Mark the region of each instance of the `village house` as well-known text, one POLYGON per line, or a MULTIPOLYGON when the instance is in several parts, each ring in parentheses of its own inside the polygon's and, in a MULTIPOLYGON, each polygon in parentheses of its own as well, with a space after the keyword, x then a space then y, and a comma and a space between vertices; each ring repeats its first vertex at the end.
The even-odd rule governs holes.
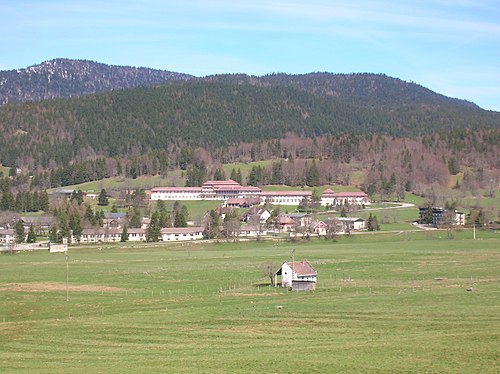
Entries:
POLYGON ((310 224, 309 228, 309 232, 312 234, 320 236, 324 236, 327 234, 328 228, 327 224, 320 220, 318 221, 314 221, 310 224))
POLYGON ((254 238, 262 236, 267 234, 267 230, 260 226, 256 225, 244 225, 243 227, 242 225, 238 233, 238 237, 254 237, 254 238))
POLYGON ((44 215, 40 216, 24 216, 20 217, 26 230, 29 230, 31 226, 37 235, 47 235, 51 228, 57 221, 55 217, 51 215, 44 215))
POLYGON ((255 206, 251 208, 247 211, 247 212, 243 214, 242 221, 249 223, 266 223, 269 218, 270 218, 271 214, 268 210, 262 207, 255 206))
MULTIPOLYGON (((432 207, 432 219, 430 223, 433 227, 437 227, 443 224, 443 219, 448 211, 452 218, 452 224, 454 225, 461 226, 465 225, 465 213, 455 210, 447 210, 443 208, 439 207, 432 207)), ((420 207, 419 210, 419 218, 420 216, 419 222, 423 222, 425 216, 426 216, 429 207, 420 207)))
POLYGON ((128 241, 135 242, 146 241, 146 229, 142 228, 128 228, 127 231, 128 237, 128 241))
POLYGON ((203 235, 204 227, 187 227, 185 228, 161 228, 161 237, 162 241, 177 241, 196 240, 203 239, 203 235))
POLYGON ((283 214, 291 218, 295 223, 296 227, 306 227, 311 224, 312 220, 312 216, 310 214, 302 213, 290 213, 286 214, 283 214))
POLYGON ((294 220, 288 216, 284 215, 281 215, 276 218, 276 225, 279 231, 281 231, 290 232, 295 230, 295 225, 296 225, 294 220))
POLYGON ((103 221, 103 225, 104 227, 115 228, 121 228, 125 225, 126 221, 126 214, 124 213, 119 213, 105 212, 104 215, 103 221))
POLYGON ((336 219, 342 223, 344 233, 347 232, 359 231, 366 230, 366 222, 364 219, 360 218, 341 217, 336 219))
POLYGON ((15 241, 15 230, 11 229, 0 229, 0 243, 7 244, 14 243, 15 241))
POLYGON ((226 200, 225 205, 226 207, 243 208, 249 208, 251 205, 248 199, 242 198, 231 198, 226 200))
POLYGON ((276 205, 299 205, 304 198, 311 199, 312 195, 312 191, 262 191, 260 195, 263 202, 266 203, 276 205))
POLYGON ((278 286, 278 276, 281 276, 281 287, 288 287, 295 291, 312 290, 316 290, 317 274, 316 270, 312 267, 308 261, 300 261, 284 262, 278 271, 274 274, 274 285, 278 286))
POLYGON ((326 191, 325 189, 321 195, 320 200, 321 207, 322 206, 335 206, 336 204, 336 197, 334 191, 330 189, 326 189, 326 191))
MULTIPOLYGON (((363 192, 339 192, 333 194, 334 198, 334 205, 338 206, 341 205, 367 205, 371 203, 369 198, 367 194, 363 192)), ((320 203, 323 205, 323 202, 320 203)))
MULTIPOLYGON (((123 233, 123 229, 115 228, 107 228, 92 228, 84 229, 79 239, 80 243, 96 243, 100 242, 104 243, 119 242, 123 233)), ((198 240, 203 238, 204 227, 187 227, 185 228, 162 228, 160 232, 160 240, 165 241, 179 241, 198 240)), ((141 228, 128 228, 127 233, 128 241, 133 242, 147 241, 147 229, 141 228)), ((73 239, 75 242, 78 238, 74 237, 73 239)))
MULTIPOLYGON (((118 242, 121 240, 121 236, 122 230, 115 228, 87 228, 83 229, 79 239, 80 243, 87 243, 110 242, 118 242)), ((73 237, 73 241, 77 241, 78 239, 77 237, 73 237)))

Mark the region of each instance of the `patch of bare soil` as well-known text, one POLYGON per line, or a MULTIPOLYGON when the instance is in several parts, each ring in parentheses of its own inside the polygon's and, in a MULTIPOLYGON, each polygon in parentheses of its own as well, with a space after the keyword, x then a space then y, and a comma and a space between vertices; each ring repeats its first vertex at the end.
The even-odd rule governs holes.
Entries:
MULTIPOLYGON (((62 282, 32 282, 30 283, 8 283, 0 284, 0 291, 29 292, 41 292, 66 291, 66 284, 62 282)), ((99 292, 104 291, 108 292, 113 291, 124 291, 127 289, 121 288, 108 286, 92 285, 76 285, 68 284, 68 291, 79 292, 99 292)))

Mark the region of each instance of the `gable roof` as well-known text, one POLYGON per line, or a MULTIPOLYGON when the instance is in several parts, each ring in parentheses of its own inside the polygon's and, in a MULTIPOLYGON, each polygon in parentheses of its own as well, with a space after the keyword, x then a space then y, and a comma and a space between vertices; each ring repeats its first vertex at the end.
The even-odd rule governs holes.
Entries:
POLYGON ((298 276, 308 276, 317 275, 317 274, 316 270, 312 267, 308 261, 304 260, 303 261, 287 262, 286 263, 297 275, 298 276))
POLYGON ((331 189, 326 189, 326 191, 325 189, 321 195, 322 198, 326 198, 328 197, 332 198, 335 197, 335 194, 333 190, 331 189))

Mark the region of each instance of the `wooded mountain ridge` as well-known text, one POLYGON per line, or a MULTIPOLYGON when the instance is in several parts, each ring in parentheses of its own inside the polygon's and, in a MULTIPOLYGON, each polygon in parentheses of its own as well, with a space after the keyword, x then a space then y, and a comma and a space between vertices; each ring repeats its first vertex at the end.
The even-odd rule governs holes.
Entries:
MULTIPOLYGON (((238 74, 218 75, 200 78, 184 75, 167 84, 86 95, 77 98, 49 100, 0 106, 0 161, 3 165, 31 170, 51 168, 98 158, 132 157, 162 151, 167 158, 179 160, 182 149, 199 147, 213 154, 227 152, 230 147, 282 139, 290 135, 308 138, 333 137, 349 134, 357 136, 386 135, 399 138, 428 136, 441 133, 460 155, 458 144, 468 144, 478 152, 493 152, 499 137, 500 113, 484 110, 471 103, 437 94, 419 85, 377 74, 346 74, 312 73, 304 75, 273 74, 261 77, 238 74), (488 130, 478 135, 474 132, 488 130)), ((55 60, 78 65, 88 63, 69 60, 55 60)), ((92 87, 101 87, 97 78, 92 87)), ((85 68, 78 69, 83 77, 85 68)))
POLYGON ((22 69, 5 71, 0 71, 0 104, 25 102, 59 98, 77 97, 82 95, 150 85, 161 84, 179 80, 185 80, 193 78, 191 75, 155 69, 108 65, 87 60, 75 60, 58 58, 22 69))

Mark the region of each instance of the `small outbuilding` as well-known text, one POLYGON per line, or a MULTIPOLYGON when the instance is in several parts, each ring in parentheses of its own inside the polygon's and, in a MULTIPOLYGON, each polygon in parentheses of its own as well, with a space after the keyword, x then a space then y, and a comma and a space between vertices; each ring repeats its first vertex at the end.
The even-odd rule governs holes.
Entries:
POLYGON ((291 288, 291 290, 295 291, 316 290, 317 274, 316 270, 312 267, 308 261, 304 260, 302 261, 295 261, 283 263, 280 269, 275 274, 274 284, 278 286, 278 276, 281 276, 281 286, 291 288))

